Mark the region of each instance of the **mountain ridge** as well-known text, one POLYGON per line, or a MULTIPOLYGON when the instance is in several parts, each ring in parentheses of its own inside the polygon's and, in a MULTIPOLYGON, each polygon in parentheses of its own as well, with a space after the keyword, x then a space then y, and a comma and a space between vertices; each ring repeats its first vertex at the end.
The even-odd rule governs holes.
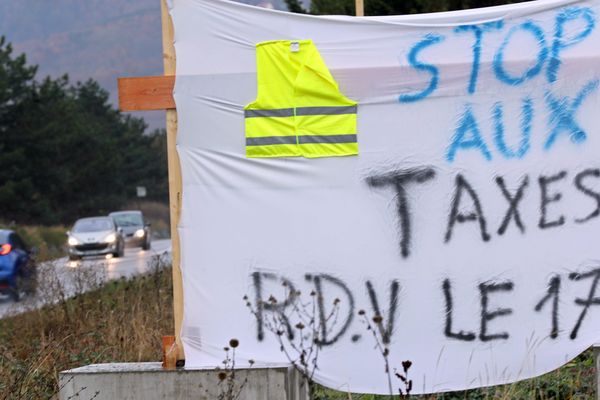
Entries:
MULTIPOLYGON (((4 0, 0 5, 0 32, 13 46, 15 54, 25 53, 29 63, 38 65, 38 80, 50 75, 55 78, 67 74, 72 82, 85 81, 91 78, 99 82, 102 87, 109 91, 111 100, 115 105, 117 101, 117 78, 127 76, 142 76, 159 75, 163 74, 162 53, 161 12, 159 0, 51 0, 4 0)), ((132 113, 145 118, 151 129, 164 128, 164 112, 132 113)), ((285 7, 283 0, 275 0, 275 8, 281 9, 285 7)), ((245 0, 244 3, 255 4, 261 0, 245 0)))

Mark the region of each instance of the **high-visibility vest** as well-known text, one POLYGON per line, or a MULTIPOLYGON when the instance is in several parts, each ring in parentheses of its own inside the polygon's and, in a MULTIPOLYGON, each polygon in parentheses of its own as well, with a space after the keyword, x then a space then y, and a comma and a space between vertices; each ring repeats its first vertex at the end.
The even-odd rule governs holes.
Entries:
POLYGON ((322 157, 357 155, 358 149, 356 123, 357 104, 340 93, 338 86, 322 59, 316 47, 311 40, 276 40, 256 44, 258 94, 256 100, 245 107, 246 157, 285 157, 289 156, 322 157))

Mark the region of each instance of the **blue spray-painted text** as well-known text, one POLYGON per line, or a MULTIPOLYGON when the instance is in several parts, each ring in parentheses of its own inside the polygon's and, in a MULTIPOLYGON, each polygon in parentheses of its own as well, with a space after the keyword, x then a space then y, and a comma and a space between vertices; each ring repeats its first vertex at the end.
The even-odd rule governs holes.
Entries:
MULTIPOLYGON (((547 81, 551 84, 557 81, 561 69, 563 53, 588 38, 596 26, 596 17, 594 11, 587 7, 571 7, 560 10, 555 17, 553 31, 547 34, 537 21, 528 20, 513 26, 506 33, 501 32, 507 27, 503 20, 481 24, 463 25, 453 29, 456 35, 467 33, 473 33, 471 71, 466 89, 467 93, 471 95, 476 93, 478 79, 481 67, 484 33, 497 33, 506 35, 490 61, 493 74, 499 82, 512 86, 519 86, 535 78, 545 70, 547 81), (532 62, 522 71, 514 71, 515 65, 521 63, 507 62, 505 57, 508 47, 525 40, 529 43, 528 37, 534 39, 535 47, 525 51, 525 59, 533 55, 532 62)), ((445 41, 444 35, 430 33, 414 44, 407 54, 407 60, 410 67, 427 77, 422 89, 400 94, 398 98, 400 103, 409 103, 421 101, 435 94, 439 87, 441 69, 434 62, 426 61, 427 50, 445 41)))

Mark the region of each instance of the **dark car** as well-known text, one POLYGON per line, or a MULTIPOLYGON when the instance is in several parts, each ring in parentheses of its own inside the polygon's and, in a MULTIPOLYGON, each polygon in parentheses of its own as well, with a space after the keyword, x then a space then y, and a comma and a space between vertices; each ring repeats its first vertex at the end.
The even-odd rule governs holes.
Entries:
POLYGON ((115 257, 120 257, 124 255, 124 250, 125 244, 121 230, 117 227, 113 219, 105 216, 85 218, 77 220, 71 231, 67 232, 68 238, 68 249, 69 259, 76 260, 86 256, 95 256, 112 254, 115 257))
POLYGON ((28 294, 34 294, 37 287, 37 269, 32 254, 18 234, 10 230, 0 230, 0 292, 4 294, 9 294, 15 301, 19 301, 23 293, 28 294))
POLYGON ((145 250, 151 249, 151 235, 150 224, 145 221, 141 211, 120 211, 110 213, 109 216, 113 218, 118 227, 122 230, 126 243, 131 246, 140 247, 145 250))

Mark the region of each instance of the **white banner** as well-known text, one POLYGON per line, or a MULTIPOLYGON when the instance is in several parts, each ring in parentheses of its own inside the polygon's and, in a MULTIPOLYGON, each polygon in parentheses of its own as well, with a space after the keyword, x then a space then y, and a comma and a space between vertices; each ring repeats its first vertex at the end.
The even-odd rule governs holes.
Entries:
MULTIPOLYGON (((216 366, 224 359, 223 347, 232 338, 238 338, 237 365, 251 359, 261 363, 288 363, 279 344, 319 343, 315 380, 326 386, 355 392, 388 393, 388 378, 372 332, 388 351, 390 367, 400 369, 402 360, 412 360, 413 393, 439 392, 506 383, 546 373, 564 364, 600 339, 600 156, 600 29, 597 25, 600 1, 550 0, 461 12, 391 17, 320 17, 285 13, 216 0, 172 0, 177 60, 176 99, 179 122, 178 145, 183 177, 183 202, 180 226, 185 314, 182 334, 188 367, 216 366), (290 40, 290 54, 302 51, 310 39, 350 107, 357 101, 356 132, 313 132, 317 137, 295 132, 300 148, 304 140, 334 140, 342 133, 356 134, 359 155, 312 158, 303 153, 293 157, 252 158, 245 155, 250 145, 272 146, 288 137, 252 138, 247 118, 262 116, 268 130, 282 118, 310 115, 319 104, 302 98, 273 100, 280 90, 319 96, 319 85, 285 88, 275 77, 291 65, 285 55, 280 66, 261 58, 264 75, 262 105, 271 102, 270 115, 243 109, 257 98, 257 43, 290 40)), ((402 386, 394 376, 393 387, 402 386)))

